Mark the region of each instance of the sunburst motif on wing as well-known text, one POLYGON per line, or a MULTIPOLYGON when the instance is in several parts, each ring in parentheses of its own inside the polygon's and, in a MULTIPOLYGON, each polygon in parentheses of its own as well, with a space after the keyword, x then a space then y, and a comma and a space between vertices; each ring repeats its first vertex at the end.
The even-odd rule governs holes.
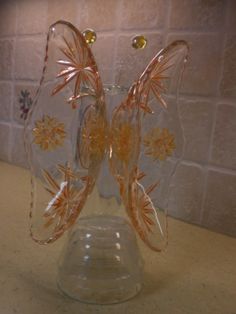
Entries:
POLYGON ((166 160, 167 157, 172 155, 173 151, 176 147, 174 135, 170 133, 168 129, 166 128, 160 129, 162 128, 157 127, 152 129, 148 131, 144 138, 143 143, 146 148, 145 153, 146 155, 151 156, 154 160, 158 159, 162 161, 166 160))
POLYGON ((154 224, 156 224, 153 218, 154 218, 154 213, 155 209, 153 204, 149 196, 150 193, 157 187, 158 183, 156 183, 151 185, 139 196, 138 201, 138 205, 140 212, 141 219, 143 222, 147 230, 147 231, 152 232, 152 231, 151 227, 156 225, 154 224))
MULTIPOLYGON (((81 189, 78 188, 72 185, 73 180, 77 180, 77 176, 73 172, 69 165, 65 166, 61 165, 57 165, 57 169, 59 170, 63 177, 62 182, 61 180, 60 186, 47 170, 43 170, 43 175, 47 184, 46 190, 52 197, 52 198, 48 205, 44 214, 44 216, 47 220, 44 225, 47 229, 57 218, 59 223, 57 223, 58 229, 62 221, 67 218, 69 218, 65 216, 71 216, 73 219, 73 212, 78 204, 81 193, 81 189)), ((80 178, 84 182, 88 181, 88 176, 80 178)))
POLYGON ((153 112, 148 103, 149 98, 151 91, 153 94, 160 103, 164 108, 167 108, 167 105, 165 101, 162 96, 162 93, 166 91, 166 89, 163 83, 164 80, 168 80, 169 78, 165 72, 174 65, 170 63, 170 60, 174 57, 174 53, 172 55, 168 57, 164 57, 163 55, 160 55, 159 58, 155 58, 151 63, 151 68, 146 70, 148 71, 143 73, 145 73, 145 77, 143 77, 143 82, 141 76, 141 80, 140 89, 143 95, 142 99, 140 103, 140 107, 144 112, 151 113, 153 112))
POLYGON ((63 146, 66 135, 65 127, 64 123, 58 121, 56 118, 48 116, 49 115, 44 115, 41 120, 37 120, 35 123, 35 126, 32 132, 33 132, 34 140, 33 142, 38 145, 42 150, 47 151, 52 151, 57 148, 61 146, 63 146))
MULTIPOLYGON (((141 172, 137 169, 136 168, 134 179, 135 188, 135 192, 134 195, 136 199, 134 202, 136 204, 140 218, 143 223, 147 232, 152 232, 152 228, 156 223, 154 219, 156 218, 155 215, 155 208, 149 196, 155 189, 158 185, 158 182, 155 183, 151 185, 146 189, 139 183, 140 180, 145 177, 145 173, 141 172)), ((144 231, 144 237, 146 236, 144 231)))
POLYGON ((113 149, 112 153, 117 157, 117 159, 125 163, 126 165, 129 162, 132 151, 132 141, 134 138, 134 134, 135 130, 133 126, 128 122, 122 122, 113 129, 111 131, 111 140, 113 145, 113 149))
POLYGON ((94 97, 96 92, 99 88, 99 81, 97 78, 97 71, 96 66, 93 60, 89 54, 87 47, 80 44, 81 39, 79 34, 75 35, 73 32, 73 39, 71 43, 63 36, 63 40, 65 47, 61 48, 60 49, 63 54, 66 58, 65 60, 61 59, 56 62, 65 68, 61 70, 57 76, 57 78, 61 78, 64 80, 60 83, 52 90, 52 95, 54 95, 60 91, 70 82, 75 78, 74 90, 72 96, 68 97, 68 102, 72 104, 72 108, 76 108, 76 100, 84 96, 93 95, 94 97), (89 92, 85 93, 81 91, 82 87, 89 87, 89 92))
POLYGON ((88 161, 92 161, 101 160, 104 154, 105 149, 108 144, 108 135, 107 137, 108 127, 106 121, 102 115, 95 111, 91 109, 87 113, 84 118, 83 123, 81 130, 81 134, 80 141, 78 144, 80 161, 84 168, 88 168, 88 161))

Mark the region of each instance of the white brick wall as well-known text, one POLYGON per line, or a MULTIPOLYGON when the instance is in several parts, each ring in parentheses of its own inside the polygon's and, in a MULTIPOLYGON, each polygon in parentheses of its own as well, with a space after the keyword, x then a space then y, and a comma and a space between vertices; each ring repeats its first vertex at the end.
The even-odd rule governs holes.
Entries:
POLYGON ((137 76, 152 56, 162 47, 174 39, 184 39, 189 42, 191 50, 190 60, 184 76, 180 105, 181 117, 187 143, 184 159, 175 176, 175 184, 170 197, 172 215, 181 219, 236 236, 236 33, 236 0, 213 0, 209 1, 195 0, 53 0, 20 0, 1 0, 0 5, 0 141, 1 146, 0 158, 25 167, 25 156, 22 139, 23 120, 21 116, 20 103, 21 91, 27 90, 33 96, 41 73, 46 30, 51 23, 59 19, 67 19, 82 30, 88 27, 93 28, 97 31, 98 39, 93 49, 105 82, 117 79, 120 64, 124 64, 128 70, 121 75, 121 83, 129 83, 137 76), (133 35, 143 33, 149 40, 149 45, 140 56, 131 49, 130 41, 133 35))

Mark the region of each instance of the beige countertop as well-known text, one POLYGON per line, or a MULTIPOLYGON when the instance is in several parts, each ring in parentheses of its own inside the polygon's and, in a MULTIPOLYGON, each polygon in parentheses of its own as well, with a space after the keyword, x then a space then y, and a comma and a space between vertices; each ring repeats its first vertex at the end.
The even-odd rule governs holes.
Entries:
POLYGON ((89 305, 78 302, 62 295, 58 290, 56 284, 57 260, 63 244, 64 238, 49 246, 39 246, 31 240, 28 233, 29 185, 29 174, 26 170, 0 162, 1 179, 0 184, 0 219, 1 223, 0 234, 0 314, 11 314, 18 313, 22 314, 85 313, 130 313, 134 314, 143 313, 147 314, 151 313, 172 314, 178 313, 217 314, 236 314, 236 239, 202 229, 170 218, 170 243, 166 253, 156 254, 141 246, 142 253, 145 260, 145 272, 144 285, 140 294, 127 302, 115 305, 103 306, 89 305))

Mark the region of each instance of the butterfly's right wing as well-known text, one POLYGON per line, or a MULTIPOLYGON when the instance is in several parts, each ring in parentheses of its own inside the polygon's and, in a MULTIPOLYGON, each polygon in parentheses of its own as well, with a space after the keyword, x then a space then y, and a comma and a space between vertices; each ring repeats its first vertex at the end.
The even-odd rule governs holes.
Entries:
POLYGON ((177 95, 180 81, 188 52, 188 45, 183 41, 176 41, 158 53, 151 61, 137 82, 134 83, 129 92, 127 99, 114 112, 111 126, 112 140, 112 152, 110 160, 111 169, 120 187, 120 193, 127 210, 128 215, 136 231, 147 246, 156 251, 163 249, 167 242, 167 221, 166 217, 168 204, 169 186, 177 165, 183 153, 184 138, 178 112, 177 95))
POLYGON ((94 185, 105 151, 106 115, 103 89, 96 63, 90 49, 82 35, 74 26, 67 22, 59 21, 51 26, 48 34, 44 69, 38 92, 26 124, 25 133, 26 143, 32 176, 31 228, 31 234, 34 240, 40 243, 49 243, 54 241, 59 237, 74 223, 82 209, 87 197, 94 185))
POLYGON ((167 213, 171 181, 177 166, 183 155, 184 149, 184 137, 178 111, 178 93, 181 79, 184 67, 188 54, 188 45, 183 41, 175 41, 157 54, 149 64, 137 82, 137 89, 136 100, 139 107, 140 127, 140 144, 139 149, 140 153, 136 168, 132 173, 129 178, 127 203, 126 204, 127 212, 137 232, 141 238, 152 250, 161 251, 166 245, 168 240, 167 213))

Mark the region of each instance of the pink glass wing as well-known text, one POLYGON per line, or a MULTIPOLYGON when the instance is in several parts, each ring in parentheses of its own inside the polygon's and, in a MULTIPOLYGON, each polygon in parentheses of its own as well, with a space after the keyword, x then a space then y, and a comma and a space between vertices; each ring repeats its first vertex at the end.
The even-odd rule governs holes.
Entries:
POLYGON ((182 41, 176 41, 158 53, 149 64, 141 76, 137 83, 137 93, 136 97, 140 112, 140 153, 137 166, 129 177, 128 192, 128 196, 126 204, 127 212, 137 232, 143 241, 152 249, 156 251, 160 251, 166 246, 168 237, 167 226, 167 216, 169 189, 171 184, 171 180, 184 151, 184 138, 181 123, 179 118, 177 96, 181 77, 188 52, 188 47, 186 43, 182 41))
POLYGON ((53 242, 59 237, 74 223, 82 209, 88 195, 92 191, 105 150, 105 144, 97 147, 91 139, 91 134, 95 134, 98 123, 105 129, 106 121, 106 115, 103 90, 97 67, 92 54, 81 33, 72 25, 63 21, 59 21, 50 27, 47 40, 45 63, 39 89, 34 103, 27 120, 25 131, 26 144, 32 176, 31 229, 31 234, 34 240, 42 244, 53 242))

